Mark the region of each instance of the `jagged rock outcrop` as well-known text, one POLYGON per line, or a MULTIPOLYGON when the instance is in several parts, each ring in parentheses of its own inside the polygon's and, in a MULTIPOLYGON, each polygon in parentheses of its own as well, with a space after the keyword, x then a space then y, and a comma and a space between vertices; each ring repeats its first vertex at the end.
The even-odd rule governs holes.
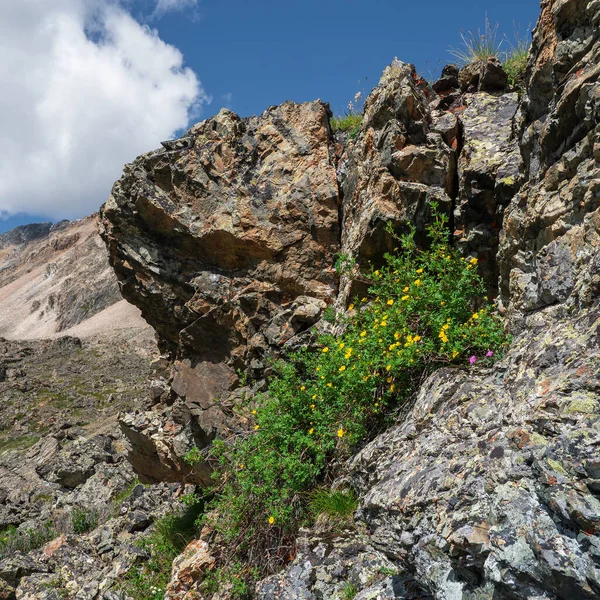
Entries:
POLYGON ((597 300, 600 289, 600 204, 599 200, 600 180, 600 8, 596 2, 572 1, 544 1, 542 5, 542 14, 534 35, 528 70, 528 82, 520 112, 522 133, 521 149, 528 181, 508 209, 499 256, 502 301, 514 323, 523 326, 527 315, 553 305, 557 315, 588 306, 597 300))
MULTIPOLYGON (((365 103, 364 119, 355 140, 330 132, 326 105, 288 103, 246 120, 226 110, 128 166, 102 211, 102 232, 125 293, 157 330, 173 361, 169 381, 158 388, 154 410, 121 417, 121 426, 131 445, 130 460, 144 479, 207 483, 211 466, 201 463, 193 470, 182 458, 193 446, 206 447, 214 437, 245 428, 240 399, 263 387, 267 357, 310 341, 310 327, 319 324, 327 304, 342 312, 362 286, 360 272, 395 245, 385 226, 389 221, 397 232, 412 224, 422 233, 434 201, 450 216, 455 241, 465 254, 476 256, 491 293, 496 296, 515 338, 506 356, 493 369, 444 369, 428 378, 405 419, 365 446, 349 463, 339 481, 358 491, 357 529, 333 538, 318 531, 304 533, 291 567, 258 585, 259 598, 325 598, 339 596, 346 582, 359 587, 357 598, 433 598, 447 600, 593 599, 600 596, 599 404, 600 174, 599 53, 600 5, 596 0, 543 0, 522 97, 505 89, 506 75, 494 60, 459 71, 451 65, 432 89, 409 66, 395 60, 365 103), (337 251, 358 262, 356 268, 338 277, 334 266, 337 251), (245 369, 250 382, 240 381, 237 368, 245 369)), ((188 598, 212 558, 203 544, 182 556, 172 582, 173 597, 188 598)))

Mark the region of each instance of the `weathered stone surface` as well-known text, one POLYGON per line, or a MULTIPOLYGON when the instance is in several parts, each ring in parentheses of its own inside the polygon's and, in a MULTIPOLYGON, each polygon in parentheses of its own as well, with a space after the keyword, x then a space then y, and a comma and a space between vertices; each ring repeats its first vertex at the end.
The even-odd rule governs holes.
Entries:
POLYGON ((140 307, 145 318, 155 327, 165 345, 201 360, 247 364, 260 351, 261 334, 267 324, 298 296, 307 295, 331 302, 338 284, 333 265, 339 245, 338 205, 340 197, 330 148, 329 109, 319 101, 300 105, 290 102, 269 109, 259 117, 243 119, 224 109, 215 117, 195 126, 183 136, 186 142, 144 155, 126 167, 124 176, 115 185, 110 199, 102 209, 102 235, 107 243, 125 297, 140 307))
MULTIPOLYGON (((342 252, 357 260, 360 267, 367 268, 370 261, 376 264, 380 263, 385 252, 392 251, 397 242, 386 231, 386 223, 391 222, 396 230, 406 229, 410 222, 422 233, 428 218, 430 203, 437 202, 442 210, 450 213, 456 173, 456 138, 452 136, 458 133, 457 123, 450 117, 445 123, 440 113, 436 121, 440 127, 430 127, 431 117, 427 90, 423 91, 413 66, 395 60, 384 72, 379 83, 366 100, 364 116, 358 138, 350 143, 339 167, 343 196, 342 239, 342 252)), ((343 307, 349 296, 357 292, 350 277, 342 279, 338 305, 343 307)))
POLYGON ((554 306, 560 311, 588 305, 596 299, 600 290, 600 201, 600 152, 600 115, 598 99, 600 92, 600 13, 596 2, 547 2, 542 2, 542 16, 534 34, 533 51, 528 70, 528 79, 521 114, 522 142, 521 146, 529 181, 507 210, 499 258, 502 301, 516 327, 523 327, 525 316, 544 307, 554 306))
POLYGON ((305 529, 298 540, 298 555, 285 572, 271 577, 261 582, 257 588, 257 597, 261 600, 313 600, 329 598, 344 598, 345 591, 350 587, 361 591, 354 597, 363 600, 384 600, 401 598, 405 600, 430 600, 430 596, 422 592, 411 577, 399 572, 397 566, 382 552, 371 546, 368 536, 350 530, 344 531, 312 533, 305 529))
POLYGON ((171 577, 166 593, 168 597, 174 600, 193 600, 199 597, 198 586, 203 580, 206 574, 215 564, 215 559, 211 554, 207 543, 202 540, 195 540, 188 545, 182 554, 174 560, 171 577))
POLYGON ((459 189, 454 212, 455 235, 464 252, 479 257, 481 270, 492 292, 496 290, 498 274, 495 258, 498 250, 499 236, 505 208, 521 184, 520 168, 522 163, 517 139, 513 127, 513 121, 518 105, 517 93, 506 94, 498 96, 480 92, 475 94, 467 94, 464 99, 466 107, 459 117, 462 128, 462 148, 458 162, 459 189))
POLYGON ((597 561, 600 527, 600 506, 594 486, 594 465, 598 463, 597 435, 600 416, 598 389, 600 311, 595 310, 550 326, 540 323, 516 340, 509 355, 494 370, 466 371, 448 369, 434 374, 422 389, 409 419, 372 442, 351 462, 348 480, 360 491, 362 499, 358 517, 370 531, 372 544, 416 571, 418 580, 427 586, 436 598, 552 598, 558 590, 559 597, 596 598, 600 592, 600 572, 597 561))

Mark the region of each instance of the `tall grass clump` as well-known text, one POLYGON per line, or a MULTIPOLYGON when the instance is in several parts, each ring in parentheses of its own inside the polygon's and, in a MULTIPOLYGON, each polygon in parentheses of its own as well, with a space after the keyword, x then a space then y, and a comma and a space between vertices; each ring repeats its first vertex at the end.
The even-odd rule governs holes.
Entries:
POLYGON ((476 362, 492 362, 507 341, 499 318, 484 299, 485 286, 477 271, 477 258, 465 259, 448 244, 447 217, 432 207, 433 223, 428 229, 428 249, 419 249, 414 242, 414 231, 398 238, 397 253, 385 255, 385 266, 370 272, 370 293, 350 304, 339 335, 324 335, 319 339, 318 350, 303 349, 274 364, 267 392, 253 398, 247 412, 251 419, 250 432, 213 443, 212 455, 217 464, 215 496, 210 514, 204 520, 218 535, 223 554, 218 558, 221 565, 237 565, 237 579, 244 576, 238 565, 248 565, 246 573, 264 574, 281 566, 293 557, 295 533, 310 513, 321 512, 347 517, 356 507, 356 499, 346 492, 312 492, 338 474, 336 466, 382 428, 413 395, 424 378, 438 368, 446 365, 469 366, 476 362))
POLYGON ((510 48, 503 54, 503 68, 508 76, 508 82, 510 87, 523 88, 529 51, 531 45, 529 41, 520 35, 518 28, 515 25, 514 42, 508 42, 510 48))
POLYGON ((499 24, 492 25, 486 14, 485 21, 485 25, 483 31, 478 28, 476 34, 471 31, 460 33, 463 44, 462 48, 457 48, 451 47, 448 52, 457 59, 461 65, 466 65, 475 62, 484 62, 493 57, 500 58, 503 40, 498 41, 498 32, 499 24))

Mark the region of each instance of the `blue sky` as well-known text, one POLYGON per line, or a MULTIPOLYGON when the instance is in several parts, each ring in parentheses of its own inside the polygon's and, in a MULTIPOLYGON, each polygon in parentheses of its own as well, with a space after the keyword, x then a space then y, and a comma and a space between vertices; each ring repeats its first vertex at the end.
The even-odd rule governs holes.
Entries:
POLYGON ((95 0, 107 7, 101 18, 86 13, 86 0, 48 0, 54 9, 40 12, 36 0, 21 0, 12 7, 0 6, 0 52, 9 58, 7 70, 0 65, 0 84, 5 91, 25 89, 19 74, 29 72, 22 58, 25 53, 34 65, 47 60, 34 94, 28 87, 22 96, 0 100, 0 126, 7 136, 11 164, 0 165, 0 232, 27 222, 79 218, 97 209, 105 200, 124 163, 195 121, 213 115, 224 105, 245 117, 287 100, 301 102, 319 98, 330 103, 334 113, 342 113, 357 91, 368 92, 394 57, 413 63, 424 77, 432 79, 451 58, 447 48, 461 45, 460 31, 483 29, 486 12, 490 22, 499 24, 499 35, 512 39, 516 27, 527 37, 539 14, 539 0, 506 0, 501 3, 466 0, 420 2, 336 0, 95 0), (61 64, 62 72, 75 74, 53 89, 55 78, 45 77, 66 55, 77 58, 77 64, 61 64), (26 42, 40 37, 36 32, 60 21, 72 23, 72 27, 56 28, 47 45, 26 42), (98 62, 107 41, 117 50, 98 62), (113 59, 118 53, 127 59, 116 65, 113 59), (40 107, 55 107, 40 118, 40 107), (11 51, 22 63, 11 65, 11 51), (158 86, 163 93, 152 96, 158 86), (3 183, 12 178, 12 186, 3 183))
POLYGON ((206 0, 198 6, 196 22, 176 13, 167 15, 158 25, 163 39, 178 46, 200 77, 206 90, 214 96, 213 105, 208 107, 207 113, 217 112, 223 102, 222 95, 232 94, 231 109, 243 116, 260 113, 269 106, 290 99, 300 102, 319 98, 330 103, 334 111, 343 111, 347 103, 359 89, 369 90, 376 84, 384 68, 396 56, 401 60, 414 63, 424 76, 452 60, 447 48, 460 45, 460 31, 484 29, 486 11, 491 22, 500 24, 499 31, 513 39, 514 24, 521 24, 521 31, 525 36, 529 23, 533 28, 539 14, 539 0, 505 0, 501 3, 476 0, 431 1, 371 0, 278 0, 206 0))

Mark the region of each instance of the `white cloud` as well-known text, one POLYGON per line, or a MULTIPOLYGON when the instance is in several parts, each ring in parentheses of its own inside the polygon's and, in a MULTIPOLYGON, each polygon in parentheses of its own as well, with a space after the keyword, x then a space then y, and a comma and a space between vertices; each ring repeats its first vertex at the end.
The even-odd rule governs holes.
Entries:
POLYGON ((141 153, 158 146, 160 141, 172 137, 177 130, 185 127, 208 99, 195 73, 183 65, 183 57, 177 48, 163 42, 155 31, 139 23, 115 0, 0 0, 0 153, 0 216, 23 212, 57 218, 75 218, 96 210, 107 198, 112 184, 120 175, 123 165, 141 153))
POLYGON ((188 9, 194 7, 198 4, 198 0, 157 0, 155 12, 155 15, 161 16, 168 12, 173 11, 179 11, 188 9))

